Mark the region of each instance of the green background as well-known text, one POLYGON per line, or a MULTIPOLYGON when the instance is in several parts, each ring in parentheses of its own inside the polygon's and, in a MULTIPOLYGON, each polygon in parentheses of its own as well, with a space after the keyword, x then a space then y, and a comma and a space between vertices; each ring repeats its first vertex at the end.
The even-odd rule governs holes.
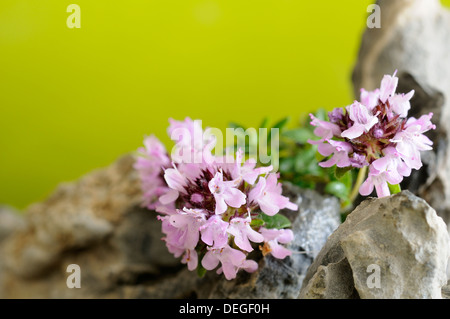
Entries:
POLYGON ((123 154, 134 150, 141 145, 143 137, 153 133, 166 143, 168 118, 182 119, 186 116, 203 120, 203 125, 224 129, 229 121, 241 122, 248 126, 256 126, 266 115, 276 120, 289 114, 295 121, 308 112, 323 107, 328 109, 349 104, 353 99, 350 77, 368 14, 367 7, 373 1, 355 0, 326 1, 276 0, 143 0, 117 1, 95 0, 0 0, 0 202, 21 208, 48 195, 61 182, 70 181, 96 168, 107 165, 123 154), (68 29, 66 7, 73 2, 81 7, 81 29, 68 29))

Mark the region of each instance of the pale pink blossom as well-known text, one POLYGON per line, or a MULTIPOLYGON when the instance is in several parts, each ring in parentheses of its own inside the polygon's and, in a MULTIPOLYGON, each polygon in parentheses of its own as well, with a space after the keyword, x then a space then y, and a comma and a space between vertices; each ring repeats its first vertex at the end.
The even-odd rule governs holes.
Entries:
MULTIPOLYGON (((369 166, 369 175, 359 188, 360 194, 366 196, 372 193, 375 188, 378 197, 390 195, 389 184, 394 185, 400 184, 405 176, 409 176, 412 169, 418 169, 422 168, 421 152, 431 150, 433 142, 424 133, 437 127, 431 122, 432 113, 417 118, 406 118, 411 107, 411 100, 414 94, 414 90, 404 94, 397 94, 398 79, 395 71, 393 75, 384 75, 379 88, 372 91, 361 90, 360 101, 356 101, 351 105, 346 107, 346 112, 333 111, 329 116, 331 124, 320 123, 321 128, 331 127, 330 124, 337 125, 342 133, 338 134, 329 129, 319 131, 315 134, 322 139, 311 143, 318 144, 318 152, 325 157, 330 157, 325 161, 318 164, 323 167, 330 167, 335 165, 340 168, 350 167, 363 168, 369 166)), ((315 127, 318 123, 312 123, 315 127)))
POLYGON ((257 269, 257 265, 255 261, 246 259, 246 255, 242 251, 232 248, 228 245, 224 247, 219 249, 213 248, 209 248, 202 260, 202 266, 208 270, 212 270, 221 264, 219 271, 224 273, 226 279, 230 280, 235 278, 237 273, 239 269, 243 269, 248 272, 252 272, 257 269))
POLYGON ((328 156, 333 155, 331 158, 324 162, 318 163, 322 167, 330 167, 334 165, 339 167, 343 167, 350 166, 351 164, 349 156, 349 153, 353 151, 351 144, 346 142, 341 141, 329 140, 328 143, 323 143, 318 145, 318 150, 320 154, 327 157, 328 156))
POLYGON ((378 121, 377 114, 373 115, 371 111, 364 105, 356 101, 353 104, 347 107, 347 111, 351 120, 353 121, 353 125, 349 128, 341 133, 341 136, 349 139, 353 139, 358 137, 362 135, 363 133, 367 133, 378 121))
POLYGON ((258 181, 254 188, 250 191, 248 199, 250 203, 253 202, 258 204, 263 212, 268 215, 272 216, 279 212, 279 210, 286 208, 292 210, 297 210, 298 206, 290 202, 288 197, 282 196, 282 185, 277 182, 277 174, 271 173, 265 178, 261 176, 258 181))
POLYGON ((330 139, 334 136, 338 136, 341 134, 341 130, 337 124, 331 123, 330 122, 321 120, 317 118, 312 114, 310 114, 310 116, 312 120, 310 124, 316 127, 314 131, 314 134, 322 138, 318 141, 308 140, 309 143, 314 144, 319 144, 326 140, 330 139))
POLYGON ((216 202, 216 206, 215 213, 220 214, 224 213, 227 209, 228 205, 232 207, 238 208, 246 203, 246 195, 236 188, 236 183, 233 181, 223 181, 223 173, 220 171, 215 174, 214 178, 210 181, 208 185, 209 189, 214 196, 216 202))
POLYGON ((243 218, 237 217, 233 218, 230 222, 230 226, 228 227, 227 232, 233 236, 234 236, 234 241, 237 246, 241 249, 250 252, 253 250, 250 241, 257 243, 261 242, 265 239, 260 233, 252 229, 250 225, 251 219, 249 215, 247 218, 243 218))
POLYGON ((271 229, 261 228, 261 233, 265 241, 269 248, 269 251, 275 258, 282 259, 293 254, 289 249, 279 244, 286 244, 292 241, 294 237, 292 230, 288 229, 271 229))

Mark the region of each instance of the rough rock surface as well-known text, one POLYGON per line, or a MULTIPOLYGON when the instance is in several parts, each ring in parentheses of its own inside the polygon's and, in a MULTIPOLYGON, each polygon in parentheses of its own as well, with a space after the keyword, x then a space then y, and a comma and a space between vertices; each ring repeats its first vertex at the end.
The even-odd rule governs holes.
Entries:
POLYGON ((195 272, 191 272, 168 252, 162 239, 161 224, 156 218, 156 213, 140 207, 141 197, 140 184, 136 173, 133 168, 134 159, 127 155, 108 167, 91 173, 72 183, 63 184, 46 201, 30 206, 21 216, 6 209, 0 211, 0 298, 183 298, 187 297, 216 298, 293 298, 297 296, 308 267, 329 236, 340 224, 339 203, 335 198, 321 195, 313 191, 299 189, 291 185, 286 185, 285 192, 300 207, 298 212, 286 211, 282 212, 292 221, 295 240, 289 245, 295 254, 281 261, 268 256, 259 261, 260 265, 258 272, 251 274, 241 272, 235 281, 226 281, 223 276, 210 272, 203 278, 198 278, 195 272), (71 264, 79 264, 81 272, 81 288, 68 289, 66 283, 69 274, 66 267, 71 264))
MULTIPOLYGON (((381 28, 366 29, 362 39, 358 60, 353 73, 354 93, 358 98, 360 88, 373 89, 377 87, 384 74, 392 74, 394 70, 398 69, 399 83, 398 91, 405 93, 415 89, 415 95, 411 101, 411 109, 409 114, 416 117, 431 112, 435 113, 432 120, 437 126, 437 130, 427 133, 434 143, 433 150, 423 153, 424 167, 418 171, 413 171, 410 178, 405 179, 402 185, 402 189, 408 189, 428 202, 445 221, 450 232, 450 82, 450 11, 442 6, 439 0, 378 0, 381 10, 381 28)), ((446 273, 450 276, 450 265, 446 273)))
POLYGON ((408 191, 404 191, 393 196, 377 199, 369 199, 363 202, 356 208, 330 237, 309 269, 298 298, 336 298, 340 299, 353 298, 380 298, 384 299, 401 298, 442 298, 442 287, 447 284, 446 267, 450 252, 450 239, 444 222, 428 204, 408 191), (372 274, 376 274, 375 267, 378 271, 380 282, 374 284, 372 274))

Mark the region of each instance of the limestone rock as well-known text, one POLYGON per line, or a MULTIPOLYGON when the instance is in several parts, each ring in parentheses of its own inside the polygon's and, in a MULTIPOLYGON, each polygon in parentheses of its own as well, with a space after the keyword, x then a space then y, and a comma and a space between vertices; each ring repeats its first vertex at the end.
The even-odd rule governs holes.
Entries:
POLYGON ((236 280, 228 281, 221 275, 210 272, 200 279, 195 272, 191 272, 169 253, 162 239, 161 225, 156 213, 140 207, 142 197, 138 176, 133 168, 134 160, 129 154, 106 168, 95 171, 74 182, 63 184, 45 201, 33 205, 20 215, 0 210, 0 231, 0 298, 184 298, 188 297, 211 298, 293 298, 297 296, 308 267, 328 237, 340 225, 339 202, 335 197, 321 195, 313 191, 305 190, 286 184, 283 192, 299 205, 299 212, 286 210, 282 212, 291 220, 295 239, 290 245, 293 255, 281 261, 267 256, 259 260, 260 269, 251 275, 241 271, 236 280), (69 289, 66 284, 68 276, 67 265, 79 264, 81 272, 81 289, 69 289))
POLYGON ((0 243, 9 236, 20 229, 24 227, 23 219, 19 212, 12 208, 7 206, 0 206, 0 243))
POLYGON ((95 171, 72 183, 62 184, 47 200, 32 205, 23 214, 18 228, 1 242, 0 251, 0 298, 60 298, 119 297, 119 288, 124 285, 131 284, 160 275, 162 270, 169 272, 179 263, 167 251, 161 241, 160 223, 156 219, 156 213, 140 208, 141 197, 140 184, 133 167, 134 159, 129 155, 123 157, 109 167, 95 171), (67 268, 71 264, 80 265, 82 289, 69 289, 66 284, 67 268))
POLYGON ((407 298, 442 298, 441 288, 447 283, 446 268, 450 252, 450 239, 444 222, 428 204, 408 191, 403 192, 389 197, 365 200, 355 209, 331 236, 307 272, 298 298, 336 298, 340 299, 357 297, 364 298, 402 299, 407 298), (380 284, 369 284, 370 276, 378 270, 380 284), (352 291, 353 286, 356 290, 357 294, 352 291))

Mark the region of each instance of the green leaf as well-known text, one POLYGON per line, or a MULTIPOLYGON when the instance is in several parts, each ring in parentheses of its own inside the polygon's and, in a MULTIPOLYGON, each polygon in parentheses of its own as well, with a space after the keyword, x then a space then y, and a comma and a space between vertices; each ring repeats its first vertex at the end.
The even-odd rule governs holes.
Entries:
POLYGON ((388 183, 389 191, 390 189, 391 194, 396 194, 401 192, 401 189, 400 184, 392 185, 388 183))
MULTIPOLYGON (((275 124, 272 128, 277 128, 281 130, 290 120, 290 118, 289 116, 284 118, 275 124)), ((272 130, 269 130, 267 140, 269 141, 271 140, 271 136, 272 130)))
POLYGON ((326 192, 337 197, 341 199, 345 199, 348 198, 349 192, 349 190, 344 183, 337 181, 333 181, 329 183, 328 183, 325 188, 325 192, 326 192))
POLYGON ((290 117, 288 116, 284 118, 278 122, 273 126, 273 128, 277 128, 281 129, 290 121, 290 117))
POLYGON ((291 139, 297 143, 304 144, 306 144, 308 140, 316 138, 315 137, 315 135, 309 130, 305 128, 298 128, 296 129, 288 130, 282 133, 282 136, 291 139))
POLYGON ((265 117, 261 123, 260 126, 260 128, 267 128, 269 123, 269 118, 267 117, 265 117))
POLYGON ((241 128, 245 131, 246 130, 244 126, 238 123, 234 122, 230 122, 228 125, 229 128, 234 128, 232 129, 241 128))
POLYGON ((269 216, 263 213, 261 213, 258 217, 262 219, 265 223, 264 226, 269 229, 279 229, 286 228, 291 226, 291 223, 289 219, 285 216, 281 214, 276 214, 273 216, 269 216))
POLYGON ((252 228, 256 228, 261 226, 265 223, 264 220, 263 220, 259 218, 255 218, 251 221, 250 225, 252 228))
POLYGON ((327 120, 328 116, 327 111, 324 109, 321 108, 317 110, 314 115, 315 115, 315 117, 321 120, 327 120))
POLYGON ((346 167, 342 168, 340 168, 336 166, 335 172, 335 176, 337 179, 341 179, 345 174, 349 172, 352 168, 351 166, 346 167))
POLYGON ((280 173, 286 173, 293 172, 294 168, 294 164, 295 160, 293 157, 287 157, 285 158, 280 158, 280 163, 279 167, 280 173))

